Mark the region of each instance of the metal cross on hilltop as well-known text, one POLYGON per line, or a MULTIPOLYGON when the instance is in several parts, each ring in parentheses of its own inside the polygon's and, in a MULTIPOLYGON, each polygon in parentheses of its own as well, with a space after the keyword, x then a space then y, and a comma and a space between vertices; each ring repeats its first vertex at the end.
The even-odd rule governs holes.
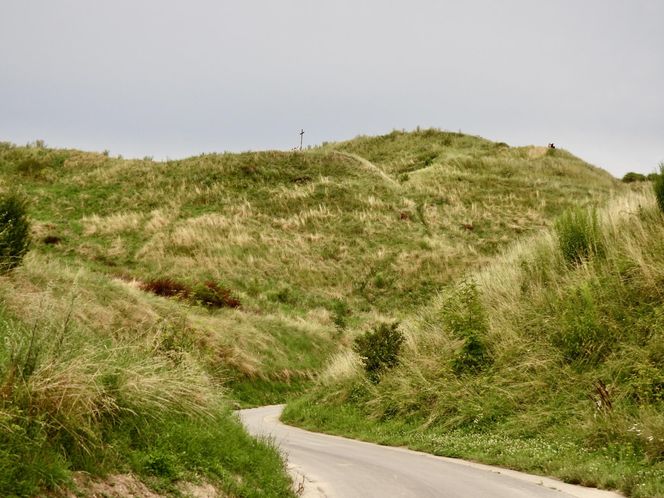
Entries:
POLYGON ((301 138, 300 143, 300 148, 299 146, 300 151, 302 150, 303 140, 304 131, 302 128, 300 133, 299 133, 301 138))

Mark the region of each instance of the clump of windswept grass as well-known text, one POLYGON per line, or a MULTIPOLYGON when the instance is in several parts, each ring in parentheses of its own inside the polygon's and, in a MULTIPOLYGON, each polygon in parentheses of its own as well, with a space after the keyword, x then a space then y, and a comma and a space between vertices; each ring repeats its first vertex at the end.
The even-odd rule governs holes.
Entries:
POLYGON ((660 163, 660 171, 658 175, 655 175, 653 182, 653 188, 658 205, 661 211, 664 212, 664 163, 660 163))
POLYGON ((184 415, 205 419, 213 412, 216 395, 208 378, 195 363, 183 356, 177 358, 155 355, 138 347, 117 346, 82 335, 65 316, 64 323, 53 324, 35 317, 35 322, 28 327, 7 316, 5 310, 0 310, 0 384, 1 388, 0 409, 6 429, 0 438, 7 453, 0 451, 0 468, 4 469, 0 484, 0 494, 32 494, 42 486, 53 486, 67 475, 65 465, 53 474, 38 468, 32 453, 34 444, 47 445, 38 454, 46 456, 56 453, 62 455, 55 461, 82 469, 97 468, 105 457, 118 458, 109 446, 114 428, 119 424, 166 420, 175 416, 184 415), (13 455, 10 462, 4 459, 13 455), (26 487, 21 489, 22 480, 26 487))
POLYGON ((30 229, 27 214, 27 207, 25 199, 16 193, 11 193, 0 198, 0 273, 6 272, 18 266, 28 250, 30 241, 29 236, 30 229))
POLYGON ((601 254, 603 250, 598 222, 597 213, 595 209, 585 209, 577 207, 567 211, 556 221, 555 226, 556 231, 563 256, 568 263, 573 264, 578 264, 587 259, 593 256, 601 254))

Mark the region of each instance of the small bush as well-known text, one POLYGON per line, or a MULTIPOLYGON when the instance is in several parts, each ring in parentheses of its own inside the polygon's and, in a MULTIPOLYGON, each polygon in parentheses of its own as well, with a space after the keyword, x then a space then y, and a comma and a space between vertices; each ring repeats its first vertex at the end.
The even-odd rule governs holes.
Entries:
POLYGON ((27 217, 27 209, 25 201, 21 197, 16 194, 11 194, 0 201, 0 273, 6 272, 11 270, 20 264, 29 247, 29 223, 27 217))
POLYGON ((657 203, 661 211, 664 212, 664 163, 660 163, 660 173, 654 178, 653 183, 653 189, 656 197, 657 203))
POLYGON ((231 293, 231 291, 218 285, 216 282, 208 281, 201 285, 195 287, 193 291, 192 298, 196 303, 211 308, 238 308, 241 304, 240 300, 231 293))
POLYGON ((180 467, 176 458, 173 454, 163 451, 155 451, 145 456, 143 467, 144 472, 150 475, 166 478, 170 480, 174 480, 178 478, 181 472, 180 467))
POLYGON ((645 175, 638 173, 632 172, 628 172, 623 176, 622 181, 622 182, 626 183, 630 183, 646 181, 647 179, 645 175))
POLYGON ((160 278, 151 280, 142 284, 141 287, 144 291, 150 292, 156 295, 164 297, 175 297, 186 298, 191 294, 191 290, 186 285, 169 278, 160 278))
POLYGON ((478 293, 477 288, 474 282, 463 282, 448 299, 443 309, 443 321, 447 329, 456 337, 465 341, 453 359, 452 364, 455 374, 461 374, 480 371, 492 361, 484 340, 488 330, 488 321, 478 293))
POLYGON ((34 157, 29 157, 17 163, 16 168, 17 172, 25 176, 37 176, 45 169, 47 165, 41 160, 34 157))
POLYGON ((566 262, 573 264, 578 264, 596 255, 600 255, 604 252, 601 242, 600 231, 597 213, 595 209, 590 210, 577 207, 565 212, 555 223, 555 229, 558 236, 559 246, 566 262))
POLYGON ((350 308, 347 302, 343 299, 335 299, 332 303, 331 309, 332 313, 332 320, 338 330, 345 330, 347 326, 347 322, 351 312, 350 308))
POLYGON ((372 382, 377 383, 380 377, 383 372, 398 365, 400 361, 399 356, 401 346, 404 341, 403 333, 398 328, 398 321, 390 324, 386 323, 382 323, 370 331, 356 338, 353 345, 353 349, 360 357, 368 377, 372 382))

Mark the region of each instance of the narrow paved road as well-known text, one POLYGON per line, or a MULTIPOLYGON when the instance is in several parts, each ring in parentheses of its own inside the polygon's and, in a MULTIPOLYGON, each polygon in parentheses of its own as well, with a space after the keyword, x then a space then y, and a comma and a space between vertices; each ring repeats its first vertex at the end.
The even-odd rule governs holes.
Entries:
POLYGON ((454 459, 439 457, 400 448, 387 447, 339 437, 309 432, 282 424, 279 420, 283 404, 239 411, 240 417, 252 435, 272 437, 285 454, 297 486, 303 488, 303 497, 350 498, 434 497, 459 498, 533 498, 617 498, 619 494, 566 484, 556 480, 454 459))

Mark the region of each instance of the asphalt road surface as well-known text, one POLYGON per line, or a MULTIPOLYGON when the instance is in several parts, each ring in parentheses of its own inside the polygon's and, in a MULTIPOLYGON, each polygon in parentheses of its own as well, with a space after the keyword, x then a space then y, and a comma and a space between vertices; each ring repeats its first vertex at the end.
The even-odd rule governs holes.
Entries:
POLYGON ((251 434, 273 438, 288 460, 288 466, 297 488, 303 497, 350 498, 434 497, 457 498, 518 498, 522 497, 549 498, 614 498, 622 496, 615 493, 566 484, 553 479, 455 459, 440 457, 404 449, 382 446, 339 437, 314 433, 282 424, 279 420, 283 404, 239 411, 240 418, 251 434))

